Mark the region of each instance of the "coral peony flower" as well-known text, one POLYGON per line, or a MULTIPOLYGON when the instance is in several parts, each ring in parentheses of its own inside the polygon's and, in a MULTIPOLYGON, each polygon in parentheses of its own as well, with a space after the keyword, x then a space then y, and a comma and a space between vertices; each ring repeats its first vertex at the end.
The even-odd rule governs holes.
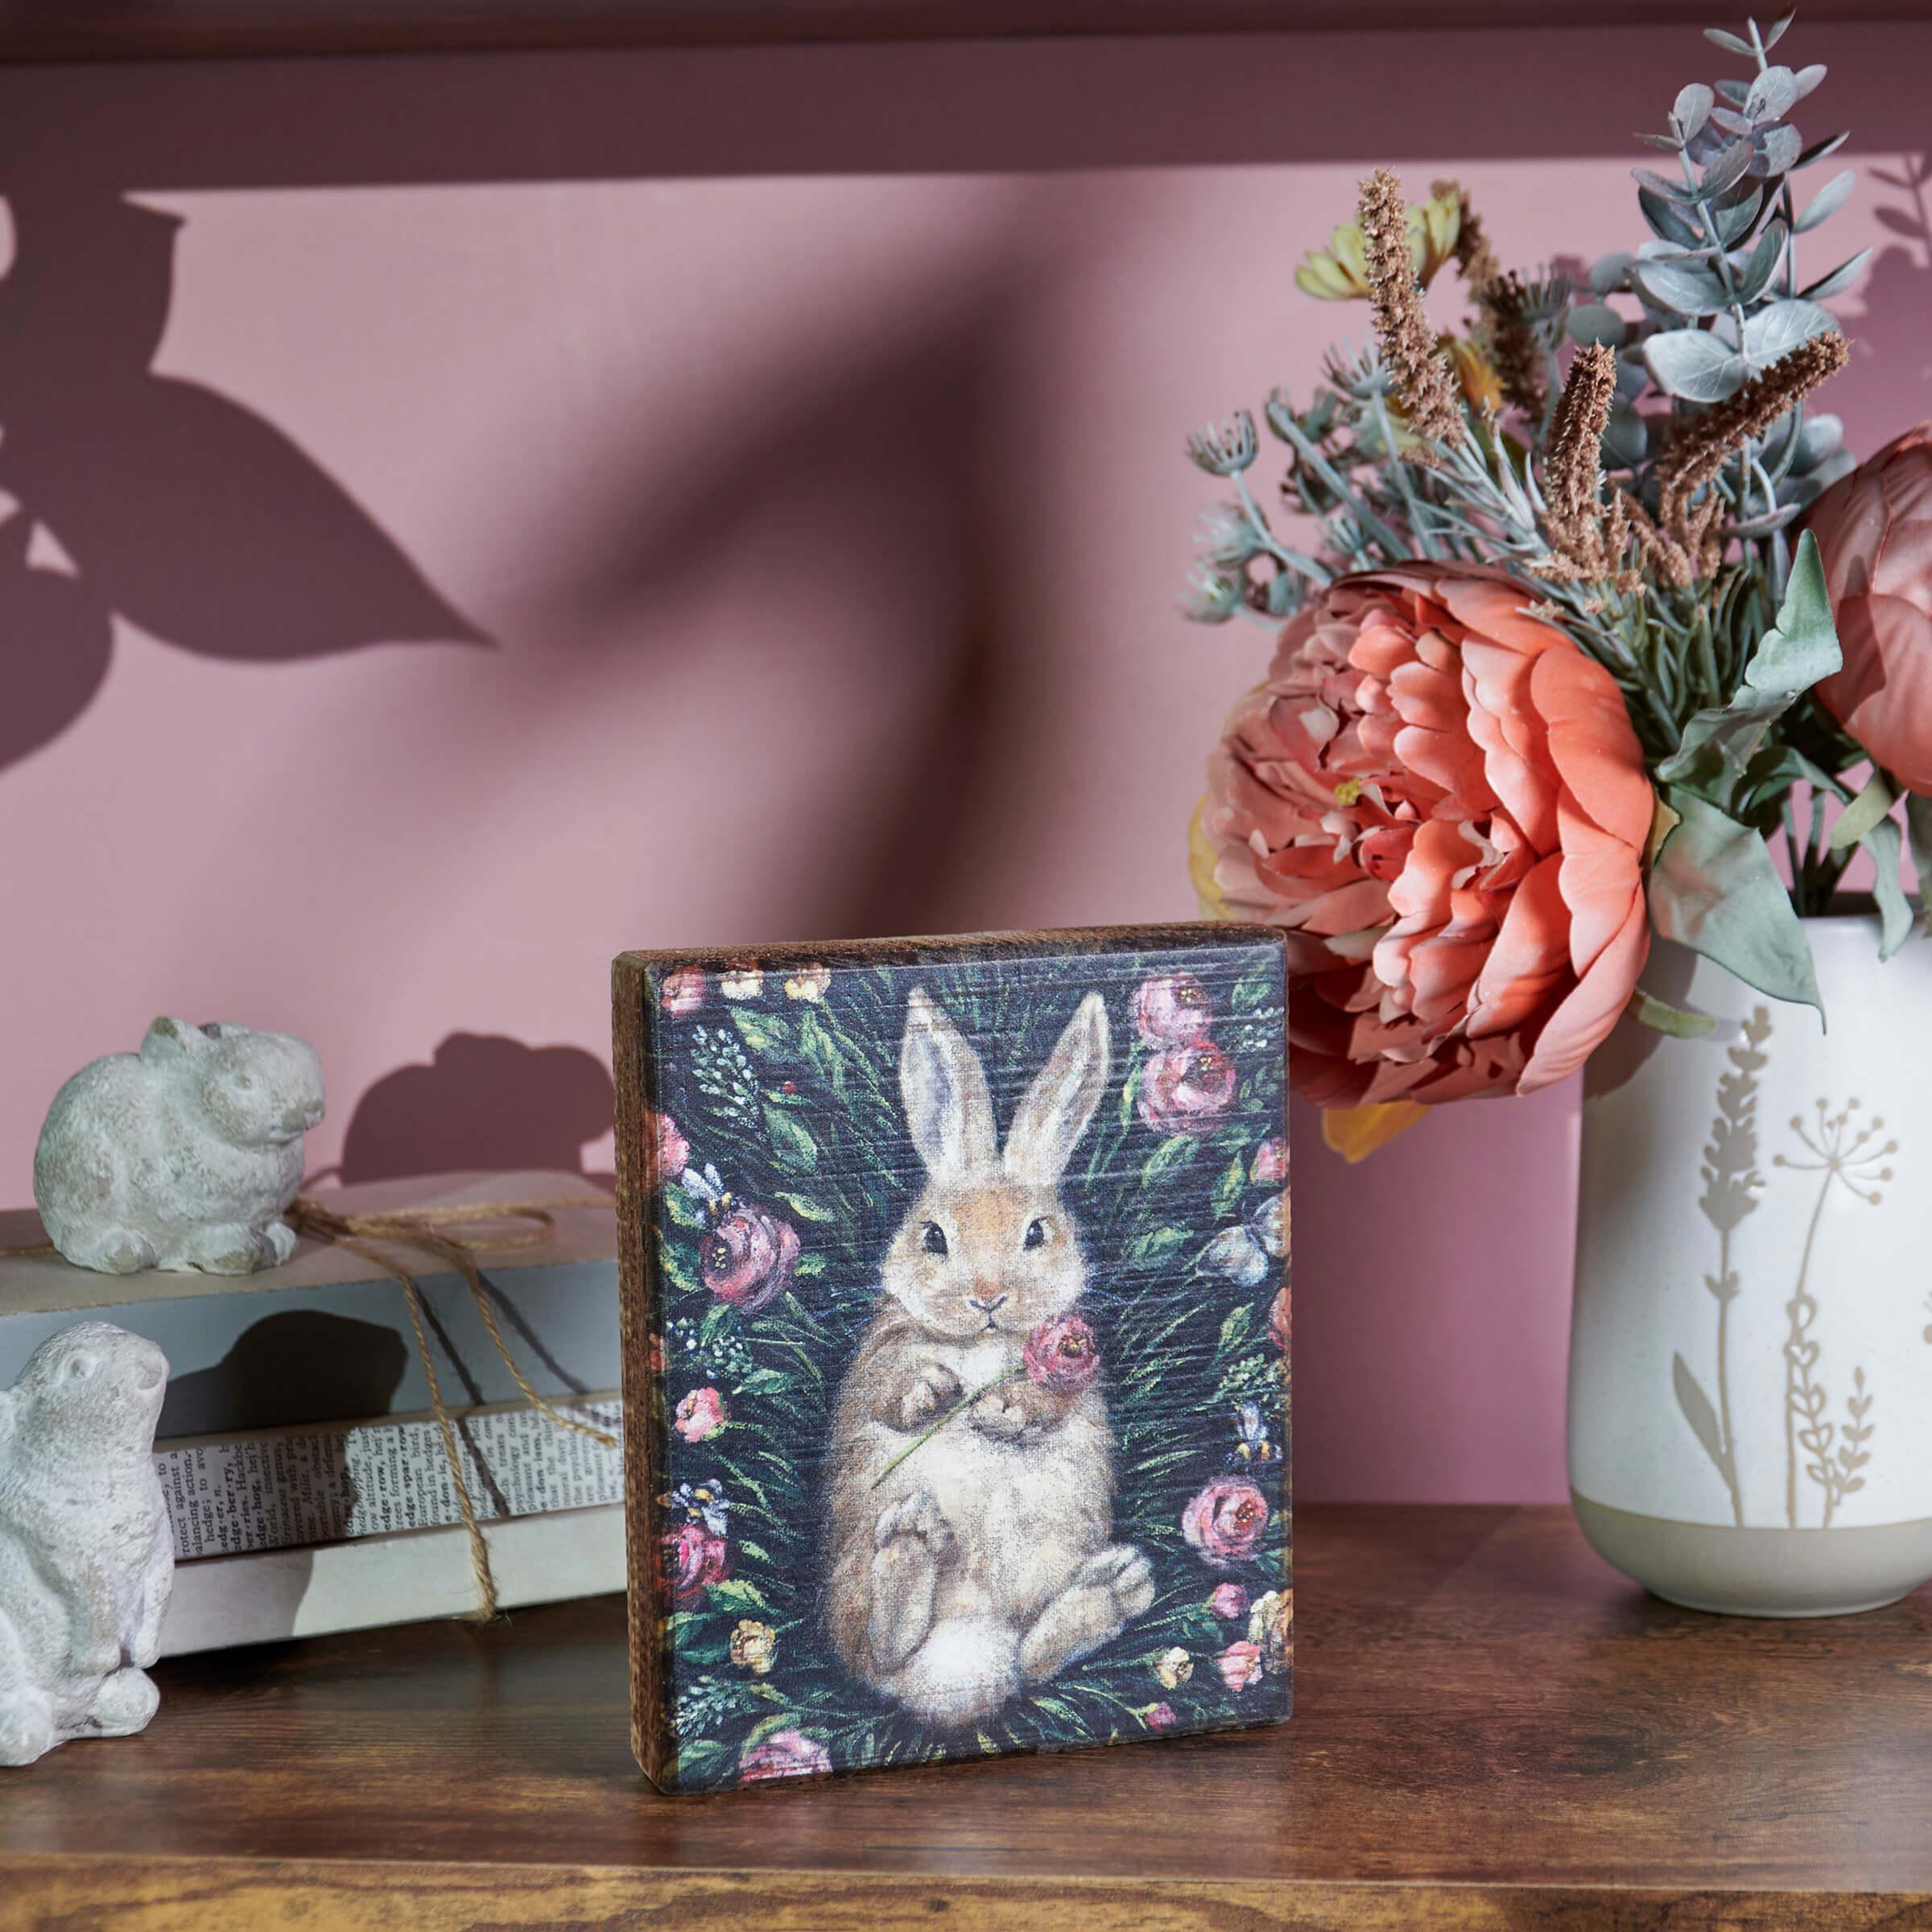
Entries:
POLYGON ((701 1275, 705 1286, 717 1298, 753 1313, 763 1309, 790 1285, 800 1251, 799 1238, 791 1225, 759 1205, 746 1203, 732 1209, 704 1238, 700 1249, 701 1275))
POLYGON ((772 1666, 777 1641, 776 1632, 770 1625, 752 1619, 742 1619, 734 1626, 728 1642, 731 1663, 758 1675, 768 1674, 772 1666))
POLYGON ((670 1565, 674 1604, 679 1608, 688 1608, 700 1598, 711 1584, 724 1580, 729 1572, 729 1550, 724 1538, 710 1531, 702 1522, 692 1521, 663 1535, 663 1547, 670 1565))
POLYGON ((1655 806, 1638 742, 1613 679, 1558 628, 1525 611, 1536 593, 1492 569, 1412 564, 1340 579, 1283 630, 1269 682, 1236 708, 1212 760, 1201 825, 1228 915, 1284 927, 1290 938, 1291 1080, 1317 1105, 1340 1108, 1535 1091, 1573 1071, 1615 1025, 1637 983, 1650 941, 1641 865, 1655 806))
POLYGON ((815 1004, 820 1003, 829 988, 832 976, 829 968, 822 964, 814 963, 803 968, 795 976, 787 978, 785 983, 785 993, 789 999, 815 1004))
POLYGON ((720 989, 724 997, 733 1001, 743 1001, 758 998, 762 994, 764 973, 755 964, 741 964, 727 968, 720 975, 720 989))
POLYGON ((661 1183, 675 1180, 689 1164, 690 1150, 687 1141, 670 1115, 647 1111, 647 1121, 654 1132, 657 1178, 661 1183))
POLYGON ((1062 1396, 1075 1395, 1092 1385, 1098 1376, 1100 1364, 1096 1337, 1089 1325, 1079 1315, 1064 1314, 1044 1320, 1030 1331, 1023 1347, 1022 1359, 1029 1380, 1050 1393, 1062 1396))
POLYGON ((678 968, 667 976, 659 991, 660 1003, 665 1011, 674 1015, 687 1014, 701 1009, 706 997, 706 982, 704 970, 694 965, 678 968))
POLYGON ((1818 542, 1844 659, 1844 668, 1815 687, 1821 702, 1875 760, 1914 792, 1932 795, 1932 423, 1922 423, 1893 440, 1863 465, 1825 490, 1805 520, 1818 542))
POLYGON ((1206 1041, 1212 1013, 1208 997, 1199 980, 1190 973, 1151 976, 1137 989, 1133 1002, 1134 1019, 1141 1039, 1152 1047, 1206 1041))
POLYGON ((1207 1607, 1218 1616, 1226 1620, 1235 1621, 1245 1619, 1249 1612, 1249 1600, 1246 1591, 1241 1586, 1231 1582, 1224 1582, 1216 1586, 1208 1599, 1207 1607))
POLYGON ((1266 1669, 1279 1673, 1286 1669, 1291 1649, 1293 1606, 1292 1591, 1270 1591, 1253 1604, 1247 1632, 1249 1640, 1257 1646, 1266 1669))
POLYGON ((1188 1504, 1180 1520, 1184 1538, 1212 1567, 1223 1568, 1253 1554, 1269 1520, 1269 1507, 1258 1487, 1245 1479, 1229 1477, 1208 1484, 1188 1504))
POLYGON ((1177 1715, 1171 1706, 1164 1701, 1147 1707, 1140 1713, 1149 1728, 1157 1732, 1163 1732, 1172 1728, 1178 1721, 1177 1715))
POLYGON ((1218 1046, 1206 1040, 1167 1047, 1150 1055, 1143 1069, 1138 1110, 1144 1124, 1162 1133, 1205 1136, 1215 1130, 1235 1095, 1237 1078, 1232 1063, 1218 1046))
POLYGON ((823 1744, 793 1728, 775 1732, 745 1749, 740 1761, 739 1781, 741 1784, 772 1779, 824 1774, 832 1769, 829 1752, 823 1744))
POLYGON ((1194 1666, 1191 1657, 1183 1647, 1175 1645, 1161 1653, 1151 1666, 1154 1675, 1165 1689, 1173 1690, 1192 1677, 1194 1666))
POLYGON ((728 1420, 728 1410, 717 1389, 708 1386, 688 1392, 678 1403, 673 1426, 688 1444, 707 1439, 728 1420))
POLYGON ((1287 1141, 1282 1137, 1274 1137, 1261 1142, 1257 1148, 1250 1166, 1250 1180, 1258 1185, 1286 1181, 1289 1176, 1289 1153, 1287 1141))
POLYGON ((1232 1643, 1216 1659, 1217 1667, 1230 1690, 1238 1693, 1263 1675, 1261 1657, 1258 1645, 1249 1641, 1240 1640, 1232 1643))

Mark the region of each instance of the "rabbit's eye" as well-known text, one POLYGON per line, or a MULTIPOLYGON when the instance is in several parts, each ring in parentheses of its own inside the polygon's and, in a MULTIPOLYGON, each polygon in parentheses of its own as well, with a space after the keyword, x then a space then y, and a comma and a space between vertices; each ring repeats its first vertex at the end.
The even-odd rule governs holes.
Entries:
POLYGON ((927 1221, 923 1226, 920 1245, 925 1253, 943 1257, 948 1253, 948 1247, 944 1232, 936 1222, 927 1221))
POLYGON ((79 1354, 71 1359, 68 1371, 69 1375, 75 1379, 83 1379, 93 1376, 97 1364, 91 1355, 79 1354))
POLYGON ((1048 1229, 1046 1222, 1042 1219, 1035 1219, 1027 1226, 1022 1243, 1026 1249, 1031 1249, 1043 1246, 1047 1240, 1048 1229))

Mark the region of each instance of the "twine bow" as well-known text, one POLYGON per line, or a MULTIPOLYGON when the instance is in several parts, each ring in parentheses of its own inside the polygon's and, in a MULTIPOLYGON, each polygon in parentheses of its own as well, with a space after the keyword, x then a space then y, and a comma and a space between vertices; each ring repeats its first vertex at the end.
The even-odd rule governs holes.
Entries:
POLYGON ((498 1600, 488 1551, 463 1469, 452 1418, 444 1402, 427 1338, 419 1283, 401 1265, 369 1245, 378 1241, 417 1248, 443 1261, 464 1278, 492 1342, 526 1400, 552 1422, 614 1448, 617 1439, 610 1434, 561 1412, 532 1388, 506 1346, 473 1254, 477 1250, 525 1248, 536 1245, 556 1227, 553 1210, 576 1207, 613 1208, 610 1196, 597 1195, 538 1201, 490 1201, 340 1216, 310 1197, 298 1196, 283 1216, 295 1233, 355 1253, 393 1277, 402 1287, 452 1481, 479 1594, 476 1620, 487 1621, 498 1613, 498 1600), (442 1231, 451 1228, 506 1220, 535 1224, 523 1233, 465 1240, 442 1231))

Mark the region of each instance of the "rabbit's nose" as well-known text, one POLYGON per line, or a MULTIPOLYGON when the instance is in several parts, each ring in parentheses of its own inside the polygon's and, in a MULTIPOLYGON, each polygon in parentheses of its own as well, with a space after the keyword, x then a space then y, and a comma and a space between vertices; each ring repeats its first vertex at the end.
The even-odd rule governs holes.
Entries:
POLYGON ((989 1298, 983 1298, 978 1295, 968 1297, 970 1305, 984 1314, 990 1315, 1009 1298, 1004 1292, 989 1298))

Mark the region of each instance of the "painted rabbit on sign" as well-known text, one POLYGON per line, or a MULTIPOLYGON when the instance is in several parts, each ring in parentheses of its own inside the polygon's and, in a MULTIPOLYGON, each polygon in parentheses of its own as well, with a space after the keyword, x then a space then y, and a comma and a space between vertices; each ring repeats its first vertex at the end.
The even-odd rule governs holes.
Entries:
POLYGON ((757 954, 626 955, 617 965, 620 1210, 633 1243, 625 1267, 635 1750, 652 1778, 677 1790, 1245 1727, 1288 1715, 1292 1649, 1287 1459, 1284 945, 1270 931, 1193 927, 778 948, 757 954))
POLYGON ((1087 994, 1019 1105, 1001 1155, 987 1080, 978 1055, 930 995, 911 993, 899 1065, 909 1130, 930 1179, 885 1255, 881 1302, 844 1379, 833 1430, 829 1629, 836 1652, 852 1672, 935 1728, 971 1725, 1119 1633, 1152 1604, 1154 1587, 1146 1556, 1111 1535, 1114 1446, 1102 1394, 1089 1370, 1098 1368, 1075 1309, 1088 1283, 1080 1231, 1057 1187, 1108 1084, 1109 1023, 1100 995, 1087 994), (1061 1341, 1039 1374, 1028 1374, 1028 1337, 1058 1327, 1061 1341))

